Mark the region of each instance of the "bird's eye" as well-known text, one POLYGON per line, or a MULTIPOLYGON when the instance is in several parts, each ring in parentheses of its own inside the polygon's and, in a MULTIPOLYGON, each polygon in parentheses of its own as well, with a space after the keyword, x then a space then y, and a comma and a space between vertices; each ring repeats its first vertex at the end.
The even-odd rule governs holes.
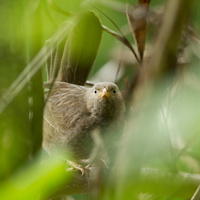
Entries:
POLYGON ((116 90, 113 90, 114 95, 116 92, 116 90))
POLYGON ((94 90, 95 95, 97 92, 97 90, 94 90))

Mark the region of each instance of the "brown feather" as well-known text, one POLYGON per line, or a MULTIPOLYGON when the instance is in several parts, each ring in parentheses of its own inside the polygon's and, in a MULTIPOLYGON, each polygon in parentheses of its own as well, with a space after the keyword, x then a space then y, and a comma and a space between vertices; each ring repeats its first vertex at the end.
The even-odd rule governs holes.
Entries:
POLYGON ((44 115, 44 132, 43 145, 46 150, 50 153, 57 147, 70 150, 74 155, 78 159, 87 159, 93 147, 93 142, 90 134, 95 128, 99 127, 104 127, 113 122, 120 119, 123 114, 124 110, 124 103, 120 92, 118 88, 115 84, 111 83, 101 83, 95 84, 93 88, 89 88, 68 83, 60 82, 56 82, 51 92, 45 108, 44 115), (101 92, 102 88, 106 88, 111 94, 109 98, 102 98, 95 94, 94 90, 101 92), (112 93, 116 89, 116 94, 112 93))

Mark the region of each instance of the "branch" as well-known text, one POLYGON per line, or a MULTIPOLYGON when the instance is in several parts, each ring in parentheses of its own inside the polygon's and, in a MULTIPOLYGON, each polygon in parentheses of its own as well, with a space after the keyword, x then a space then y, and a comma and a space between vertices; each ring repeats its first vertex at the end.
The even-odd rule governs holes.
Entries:
MULTIPOLYGON (((160 193, 163 195, 168 194, 170 186, 177 197, 191 198, 197 188, 200 184, 200 175, 196 174, 191 174, 182 172, 176 173, 172 173, 156 169, 146 168, 142 168, 141 170, 139 182, 137 182, 137 186, 141 186, 136 188, 142 190, 138 192, 151 193, 157 194, 160 193), (153 187, 157 191, 151 189, 153 184, 159 187, 153 187)), ((93 191, 98 186, 95 184, 98 184, 95 177, 96 175, 96 168, 92 167, 90 168, 91 172, 88 178, 87 175, 81 176, 81 173, 78 171, 72 171, 72 177, 70 181, 71 182, 67 182, 60 188, 57 191, 52 197, 57 197, 67 195, 79 194, 84 193, 89 193, 93 191)), ((107 187, 113 187, 105 183, 103 185, 107 187)))

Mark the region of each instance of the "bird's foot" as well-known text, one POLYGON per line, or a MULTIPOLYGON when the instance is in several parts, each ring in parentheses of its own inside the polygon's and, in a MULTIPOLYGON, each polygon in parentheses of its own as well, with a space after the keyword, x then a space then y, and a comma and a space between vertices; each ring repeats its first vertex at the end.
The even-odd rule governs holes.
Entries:
POLYGON ((86 175, 85 174, 85 172, 87 172, 89 176, 90 170, 89 168, 92 166, 90 165, 85 166, 87 167, 83 167, 83 166, 78 164, 75 162, 68 160, 67 159, 67 164, 71 166, 71 168, 68 168, 67 171, 71 171, 76 169, 80 171, 82 176, 86 175))

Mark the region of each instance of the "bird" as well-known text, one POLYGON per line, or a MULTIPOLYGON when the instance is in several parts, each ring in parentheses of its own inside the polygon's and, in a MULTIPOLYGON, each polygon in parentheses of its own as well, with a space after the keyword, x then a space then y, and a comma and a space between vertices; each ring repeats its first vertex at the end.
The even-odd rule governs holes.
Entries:
MULTIPOLYGON (((122 119, 125 109, 123 97, 117 85, 110 82, 102 82, 96 83, 93 87, 89 87, 63 82, 56 81, 50 93, 44 112, 44 122, 43 145, 44 149, 50 154, 58 148, 69 151, 75 160, 83 160, 88 158, 94 146, 94 142, 91 135, 92 131, 99 127, 104 128, 118 122, 122 119)), ((76 169, 77 167, 74 162, 70 162, 76 169)), ((81 170, 83 169, 78 165, 81 170)))
MULTIPOLYGON (((68 37, 55 46, 54 42, 51 39, 46 41, 46 50, 52 52, 47 57, 46 70, 47 68, 47 81, 44 85, 44 88, 47 89, 45 96, 46 101, 44 110, 43 121, 43 147, 50 156, 59 149, 65 152, 66 151, 71 153, 73 160, 74 161, 66 159, 68 164, 74 168, 79 169, 84 175, 84 168, 78 164, 81 161, 89 158, 95 145, 92 135, 96 130, 100 130, 100 135, 103 137, 110 132, 106 130, 112 125, 116 127, 123 118, 125 110, 125 104, 121 93, 117 85, 111 82, 101 82, 87 85, 87 80, 90 72, 100 44, 101 35, 97 38, 96 34, 88 38, 88 40, 84 37, 82 42, 76 43, 77 38, 82 38, 80 29, 77 29, 78 26, 83 27, 78 24, 72 31, 74 38, 68 37), (90 51, 82 51, 83 44, 91 43, 90 47, 90 51), (96 40, 92 40, 93 36, 96 40)), ((87 12, 84 16, 88 16, 87 12)))

